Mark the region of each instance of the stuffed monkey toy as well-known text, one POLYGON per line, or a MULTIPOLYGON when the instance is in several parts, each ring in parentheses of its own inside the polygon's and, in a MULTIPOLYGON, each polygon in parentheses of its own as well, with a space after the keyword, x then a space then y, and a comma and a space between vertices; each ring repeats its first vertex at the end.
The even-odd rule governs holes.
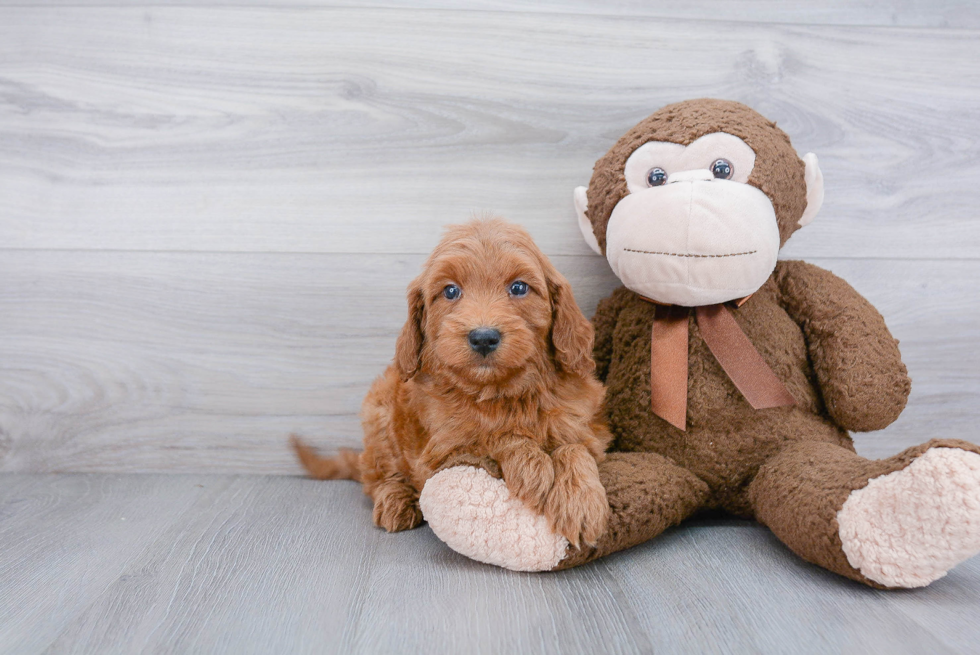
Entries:
POLYGON ((589 188, 576 188, 574 198, 583 235, 594 251, 604 256, 623 285, 599 304, 594 320, 597 375, 607 386, 608 421, 615 440, 599 471, 612 509, 608 529, 595 546, 573 549, 537 514, 510 496, 503 481, 476 467, 454 467, 439 472, 425 485, 420 503, 434 533, 454 549, 474 559, 517 570, 563 570, 645 541, 702 510, 719 510, 760 521, 801 558, 852 579, 879 588, 925 586, 980 550, 980 448, 967 442, 938 438, 881 461, 858 457, 848 432, 879 430, 894 422, 906 404, 911 385, 895 341, 877 310, 841 278, 802 261, 777 261, 778 251, 796 230, 812 221, 823 199, 823 180, 814 154, 800 158, 777 125, 740 103, 698 99, 664 107, 627 132, 595 166, 589 188))

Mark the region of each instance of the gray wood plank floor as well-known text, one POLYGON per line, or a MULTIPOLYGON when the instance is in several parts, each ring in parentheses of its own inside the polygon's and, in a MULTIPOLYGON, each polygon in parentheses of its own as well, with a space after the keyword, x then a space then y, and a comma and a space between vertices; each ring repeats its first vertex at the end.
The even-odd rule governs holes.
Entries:
POLYGON ((926 589, 904 592, 879 592, 837 577, 796 559, 763 528, 747 521, 698 519, 652 542, 579 569, 556 574, 520 574, 474 563, 448 550, 426 527, 391 536, 371 526, 369 505, 356 484, 270 476, 37 475, 7 474, 0 480, 0 650, 13 653, 479 653, 627 653, 648 652, 731 653, 972 653, 980 639, 976 610, 980 602, 980 558, 969 561, 926 589))

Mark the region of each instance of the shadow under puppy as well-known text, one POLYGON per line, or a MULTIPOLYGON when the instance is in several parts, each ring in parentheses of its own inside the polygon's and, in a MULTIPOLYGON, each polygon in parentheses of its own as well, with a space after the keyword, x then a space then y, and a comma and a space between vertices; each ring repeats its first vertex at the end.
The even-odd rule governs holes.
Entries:
POLYGON ((294 437, 292 443, 311 478, 359 480, 374 503, 374 523, 391 532, 414 528, 423 521, 418 496, 426 480, 440 470, 463 464, 478 465, 504 480, 512 495, 544 514, 557 534, 564 536, 572 545, 593 544, 605 530, 610 508, 596 468, 612 438, 601 416, 604 388, 594 377, 593 328, 575 303, 570 286, 521 227, 492 218, 450 227, 408 290, 409 317, 398 338, 394 361, 372 386, 363 403, 364 452, 343 451, 335 458, 321 458, 294 437))

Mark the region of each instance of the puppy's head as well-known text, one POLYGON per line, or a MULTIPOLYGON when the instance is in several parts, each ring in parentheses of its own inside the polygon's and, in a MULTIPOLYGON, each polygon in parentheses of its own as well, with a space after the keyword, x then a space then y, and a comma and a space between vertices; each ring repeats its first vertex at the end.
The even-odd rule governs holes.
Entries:
POLYGON ((421 370, 444 373, 469 385, 490 386, 544 368, 580 375, 590 375, 595 368, 591 355, 593 328, 577 307, 568 282, 543 255, 524 229, 497 219, 487 219, 449 227, 445 236, 426 262, 423 273, 409 286, 409 317, 397 342, 395 363, 405 380, 421 370))

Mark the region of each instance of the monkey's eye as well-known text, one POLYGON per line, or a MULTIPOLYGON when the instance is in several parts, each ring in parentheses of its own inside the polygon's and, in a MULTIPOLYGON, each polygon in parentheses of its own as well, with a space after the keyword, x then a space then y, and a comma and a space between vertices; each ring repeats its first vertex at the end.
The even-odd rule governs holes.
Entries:
POLYGON ((461 294, 461 290, 456 284, 451 284, 444 287, 443 294, 446 299, 451 301, 457 299, 461 294))
POLYGON ((664 185, 667 179, 667 174, 665 170, 656 166, 650 170, 647 175, 647 182, 650 187, 654 187, 664 185))
POLYGON ((720 179, 731 179, 733 172, 733 166, 727 159, 718 159, 711 165, 711 170, 715 178, 720 179))
POLYGON ((528 284, 520 280, 517 280, 512 283, 509 288, 509 293, 514 296, 523 296, 527 294, 529 290, 528 284))

